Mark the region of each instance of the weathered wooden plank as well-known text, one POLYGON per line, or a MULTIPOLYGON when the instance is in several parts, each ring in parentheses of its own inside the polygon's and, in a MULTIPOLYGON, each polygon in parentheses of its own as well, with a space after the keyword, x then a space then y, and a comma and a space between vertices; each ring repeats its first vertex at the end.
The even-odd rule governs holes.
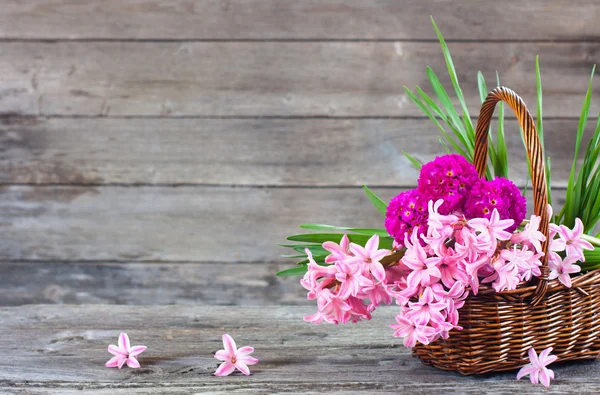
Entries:
POLYGON ((597 373, 598 362, 576 363, 552 366, 558 378, 549 390, 530 384, 527 380, 515 381, 514 372, 480 377, 465 377, 421 365, 392 333, 389 325, 398 307, 385 307, 377 310, 372 321, 354 325, 313 325, 302 322, 302 317, 312 312, 314 307, 275 307, 109 306, 97 305, 92 306, 26 306, 0 309, 0 331, 12 335, 0 337, 0 373, 2 390, 56 393, 72 393, 76 390, 94 390, 102 394, 117 390, 137 393, 182 393, 188 390, 222 393, 253 391, 260 393, 372 393, 376 392, 428 394, 441 392, 469 394, 544 393, 596 393, 600 385, 597 373), (248 378, 238 375, 221 378, 211 376, 219 362, 212 357, 221 346, 220 336, 223 332, 229 333, 242 345, 252 344, 259 361, 248 378), (110 355, 106 351, 107 344, 114 343, 121 330, 127 330, 133 343, 147 345, 148 349, 140 357, 142 369, 106 369, 103 365, 110 355))
MULTIPOLYGON (((275 245, 283 242, 287 235, 302 232, 297 226, 303 223, 325 223, 342 226, 383 227, 383 218, 372 206, 360 188, 255 188, 233 187, 79 187, 53 186, 47 187, 3 186, 0 192, 0 260, 57 260, 78 261, 83 260, 245 262, 271 262, 290 251, 275 245)), ((388 200, 403 190, 397 188, 374 189, 384 199, 388 200)))
MULTIPOLYGON (((86 119, 13 117, 0 120, 0 183, 61 184, 167 184, 347 186, 351 185, 410 186, 415 185, 418 173, 401 152, 405 150, 425 162, 444 152, 438 141, 439 132, 429 119, 160 119, 128 119, 100 118, 86 119)), ((565 187, 572 160, 577 120, 547 120, 544 125, 547 154, 551 157, 553 186, 565 187)), ((511 162, 511 179, 522 185, 528 176, 524 150, 516 121, 508 121, 506 131, 511 162)), ((593 131, 596 121, 589 121, 588 136, 593 131)))
POLYGON ((91 263, 81 262, 67 263, 45 262, 0 262, 0 306, 13 306, 25 304, 121 304, 138 305, 179 304, 202 305, 289 305, 306 304, 306 291, 300 286, 298 277, 276 277, 274 273, 294 265, 294 261, 282 259, 286 263, 255 263, 249 264, 205 263, 201 264, 187 263, 91 263))
POLYGON ((435 35, 427 17, 432 14, 449 39, 527 40, 590 39, 600 36, 600 29, 596 22, 600 15, 597 3, 592 0, 577 1, 543 0, 490 2, 483 7, 477 0, 463 0, 458 4, 450 0, 440 1, 401 2, 373 0, 310 0, 299 1, 255 0, 231 1, 203 0, 199 1, 177 0, 166 3, 158 0, 89 0, 84 2, 71 0, 22 0, 5 2, 0 12, 0 37, 15 39, 96 39, 100 38, 117 39, 434 39, 435 35))
MULTIPOLYGON (((36 43, 8 42, 0 44, 0 113, 45 115, 176 116, 404 116, 423 115, 402 90, 402 86, 427 85, 425 66, 429 65, 443 77, 446 67, 438 43, 362 42, 60 42, 36 43)), ((600 61, 600 43, 497 43, 453 43, 451 47, 467 101, 476 113, 479 103, 475 74, 479 69, 491 80, 499 72, 502 83, 516 90, 529 104, 535 103, 535 56, 540 55, 545 90, 544 103, 546 116, 567 117, 578 116, 592 65, 600 61)), ((592 107, 592 114, 597 113, 600 108, 596 101, 592 107)), ((445 77, 441 80, 450 88, 449 79, 445 77)))
MULTIPOLYGON (((256 261, 275 261, 280 254, 290 252, 276 245, 284 241, 285 236, 299 231, 297 224, 321 221, 335 224, 360 223, 369 226, 382 225, 381 217, 359 188, 310 189, 284 188, 198 187, 39 187, 5 186, 0 189, 0 259, 114 260, 205 261, 209 262, 256 261)), ((400 190, 392 189, 381 191, 388 200, 400 190)))

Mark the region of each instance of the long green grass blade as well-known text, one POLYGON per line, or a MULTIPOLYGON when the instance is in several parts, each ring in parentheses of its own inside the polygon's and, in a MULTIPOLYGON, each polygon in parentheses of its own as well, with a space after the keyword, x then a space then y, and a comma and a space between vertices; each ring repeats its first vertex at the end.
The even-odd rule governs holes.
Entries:
MULTIPOLYGON (((310 234, 300 234, 287 237, 287 240, 301 242, 323 243, 327 241, 331 241, 339 243, 344 234, 320 233, 312 233, 310 234)), ((348 237, 351 242, 364 246, 371 237, 367 235, 357 234, 348 234, 348 237)), ((393 239, 389 237, 380 237, 380 248, 391 249, 393 239)))
MULTIPOLYGON (((504 130, 504 102, 501 101, 498 106, 497 140, 497 146, 496 150, 497 154, 497 163, 494 164, 495 176, 508 178, 509 173, 508 170, 508 162, 507 149, 504 130)), ((498 73, 496 71, 496 76, 497 86, 500 86, 500 82, 498 73)))
POLYGON ((583 135, 587 121, 591 101, 593 78, 595 71, 595 67, 594 65, 591 75, 586 94, 582 108, 578 125, 575 143, 575 151, 568 182, 565 204, 562 212, 561 210, 562 223, 569 227, 572 227, 578 214, 580 199, 581 201, 580 190, 576 184, 576 169, 583 135))
POLYGON ((433 17, 430 17, 433 26, 437 34, 445 60, 452 84, 462 108, 464 117, 466 130, 470 141, 474 141, 475 134, 463 93, 459 85, 458 79, 450 52, 441 32, 434 21, 433 17))
POLYGON ((387 203, 384 201, 373 192, 365 185, 362 186, 362 187, 366 194, 368 198, 378 211, 385 216, 386 215, 387 207, 387 203))
POLYGON ((486 85, 485 79, 481 71, 478 71, 477 76, 478 88, 480 96, 481 103, 483 103, 485 100, 488 94, 487 83, 486 85))
POLYGON ((300 267, 296 267, 284 270, 277 273, 276 272, 276 276, 284 277, 289 276, 300 276, 305 274, 308 270, 307 266, 298 266, 300 267))
POLYGON ((417 170, 421 170, 423 163, 408 153, 404 151, 401 152, 405 155, 405 156, 417 170))

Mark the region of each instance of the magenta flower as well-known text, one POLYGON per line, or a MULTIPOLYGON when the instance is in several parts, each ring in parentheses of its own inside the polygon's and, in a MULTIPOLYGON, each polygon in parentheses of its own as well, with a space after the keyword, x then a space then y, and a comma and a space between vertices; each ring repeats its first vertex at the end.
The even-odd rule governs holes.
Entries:
POLYGON ((522 367, 517 374, 517 380, 527 375, 530 375, 530 379, 533 384, 537 384, 539 382, 546 387, 549 387, 551 379, 554 379, 554 372, 550 369, 546 368, 546 366, 556 361, 558 357, 554 355, 549 355, 553 348, 549 347, 541 352, 538 357, 533 347, 528 350, 528 352, 530 363, 522 367))
POLYGON ((350 243, 350 251, 355 255, 354 262, 358 262, 364 265, 365 268, 370 271, 374 278, 379 281, 385 281, 385 270, 380 260, 390 253, 390 251, 385 249, 378 250, 379 240, 379 236, 375 233, 367 242, 364 248, 361 246, 354 243, 350 243))
POLYGON ((582 221, 578 218, 576 218, 574 227, 572 230, 562 224, 558 231, 560 238, 552 241, 552 249, 555 251, 561 251, 566 250, 567 256, 573 256, 584 262, 584 258, 583 249, 592 250, 594 249, 593 244, 581 239, 584 229, 582 221))
POLYGON ((570 288, 572 285, 570 274, 578 273, 581 271, 581 267, 574 264, 578 261, 578 257, 574 256, 568 256, 563 260, 556 252, 551 252, 549 256, 548 265, 550 269, 549 279, 552 280, 558 278, 558 280, 568 288, 570 288))
POLYGON ((220 365, 214 374, 216 376, 226 376, 232 373, 236 368, 245 375, 250 375, 250 371, 247 365, 255 365, 259 360, 248 355, 254 351, 254 347, 247 346, 237 349, 236 343, 230 335, 224 334, 222 339, 223 339, 224 350, 216 351, 215 358, 224 362, 220 365))
POLYGON ((146 350, 147 346, 140 345, 131 347, 129 338, 126 333, 122 332, 119 336, 118 341, 118 346, 112 345, 108 345, 108 352, 114 355, 105 365, 107 367, 117 367, 121 369, 125 362, 129 368, 140 368, 140 364, 136 358, 141 353, 146 350))

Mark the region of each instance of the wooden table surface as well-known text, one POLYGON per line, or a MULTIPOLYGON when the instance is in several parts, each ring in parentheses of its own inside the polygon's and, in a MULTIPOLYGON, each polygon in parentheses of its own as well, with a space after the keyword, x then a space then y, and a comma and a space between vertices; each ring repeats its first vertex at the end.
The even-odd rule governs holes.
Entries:
POLYGON ((401 340, 393 338, 388 323, 392 322, 396 307, 380 308, 372 321, 353 325, 314 325, 303 322, 302 317, 313 310, 307 306, 267 307, 187 306, 51 305, 29 305, 0 309, 0 394, 78 394, 82 392, 102 394, 277 393, 402 393, 421 394, 444 393, 476 394, 573 393, 597 394, 600 390, 599 361, 559 364, 554 367, 557 378, 549 390, 525 380, 517 381, 514 372, 474 377, 466 377, 422 365, 402 344, 401 340), (260 362, 251 369, 252 375, 248 377, 238 374, 225 377, 212 376, 219 362, 212 356, 222 347, 221 338, 222 333, 232 334, 239 346, 252 345, 260 362), (114 344, 120 331, 127 331, 133 344, 145 344, 148 348, 140 357, 141 369, 119 369, 103 367, 110 356, 106 349, 109 344, 114 344))

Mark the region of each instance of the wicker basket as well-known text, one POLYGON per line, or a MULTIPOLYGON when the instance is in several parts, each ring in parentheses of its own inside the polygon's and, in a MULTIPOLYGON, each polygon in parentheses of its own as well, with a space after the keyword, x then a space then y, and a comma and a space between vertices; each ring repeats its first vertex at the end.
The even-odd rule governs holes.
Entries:
MULTIPOLYGON (((547 253, 543 259, 542 274, 535 284, 523 283, 515 290, 498 293, 488 287, 482 287, 478 295, 470 295, 459 312, 462 331, 451 331, 449 339, 440 339, 428 345, 417 344, 413 349, 413 355, 418 357, 425 364, 467 375, 518 369, 528 363, 527 350, 533 346, 538 352, 550 346, 554 347, 553 354, 558 356, 559 361, 596 358, 600 351, 600 269, 573 278, 572 288, 566 288, 556 280, 548 281, 547 253)), ((508 88, 498 87, 489 94, 482 106, 476 132, 474 163, 481 178, 485 173, 487 158, 487 139, 490 122, 497 102, 503 100, 514 110, 522 128, 526 149, 530 160, 535 214, 542 217, 540 230, 548 237, 548 223, 546 178, 542 150, 533 119, 521 98, 508 88)), ((542 246, 547 252, 548 240, 542 246)))

